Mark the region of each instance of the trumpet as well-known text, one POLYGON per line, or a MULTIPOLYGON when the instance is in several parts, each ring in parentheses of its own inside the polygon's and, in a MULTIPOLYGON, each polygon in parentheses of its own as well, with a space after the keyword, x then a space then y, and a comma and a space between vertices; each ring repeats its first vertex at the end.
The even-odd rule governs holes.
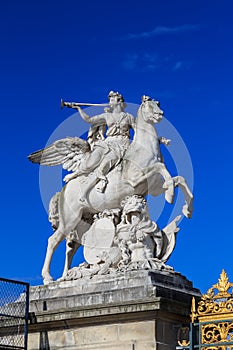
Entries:
POLYGON ((104 104, 88 103, 83 103, 69 102, 65 102, 62 98, 61 100, 61 108, 63 109, 64 107, 73 108, 75 109, 76 107, 81 106, 99 106, 106 107, 110 105, 108 104, 104 104))

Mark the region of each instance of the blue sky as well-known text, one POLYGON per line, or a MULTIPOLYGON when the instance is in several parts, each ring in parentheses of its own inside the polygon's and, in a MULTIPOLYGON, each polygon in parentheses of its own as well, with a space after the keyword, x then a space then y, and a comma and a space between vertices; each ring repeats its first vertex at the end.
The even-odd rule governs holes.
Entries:
MULTIPOLYGON (((232 124, 233 71, 232 18, 233 6, 231 0, 215 1, 152 0, 141 3, 133 1, 58 1, 12 1, 1 3, 0 22, 0 32, 1 62, 0 66, 1 144, 1 178, 2 190, 1 212, 2 238, 0 251, 1 261, 0 276, 27 281, 34 285, 42 282, 40 274, 48 238, 52 232, 40 197, 39 178, 39 167, 28 162, 26 155, 43 147, 56 128, 73 113, 69 110, 60 110, 60 97, 69 101, 106 102, 109 90, 120 90, 127 102, 138 104, 142 95, 147 94, 160 101, 166 117, 172 124, 184 141, 191 157, 194 175, 195 212, 192 220, 182 220, 176 248, 169 262, 175 269, 183 274, 204 292, 215 282, 223 267, 233 282, 232 247, 233 242, 232 225, 233 172, 232 167, 232 124)), ((55 277, 60 277, 65 252, 63 245, 55 254, 52 272, 55 277)), ((75 134, 79 137, 81 128, 78 116, 75 134)))

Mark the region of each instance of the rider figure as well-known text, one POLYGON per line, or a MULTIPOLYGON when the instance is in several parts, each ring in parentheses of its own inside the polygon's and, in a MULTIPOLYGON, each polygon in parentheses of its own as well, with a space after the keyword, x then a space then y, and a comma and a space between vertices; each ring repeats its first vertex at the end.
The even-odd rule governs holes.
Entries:
POLYGON ((100 181, 97 186, 97 191, 104 192, 107 182, 106 176, 110 170, 122 160, 124 154, 130 143, 129 139, 130 137, 130 128, 134 129, 135 121, 134 117, 131 114, 124 112, 126 105, 123 97, 119 92, 110 91, 108 96, 109 100, 109 108, 105 109, 105 113, 91 117, 90 117, 78 106, 75 107, 79 112, 83 120, 93 125, 88 133, 93 135, 93 129, 96 136, 99 132, 99 129, 103 128, 103 125, 107 125, 106 139, 100 138, 95 143, 92 151, 87 160, 88 165, 84 160, 80 166, 79 171, 75 176, 91 172, 97 167, 97 177, 100 181), (95 152, 95 144, 98 146, 95 152), (90 164, 92 164, 93 169, 92 170, 90 164), (102 157, 100 160, 100 152, 102 157))

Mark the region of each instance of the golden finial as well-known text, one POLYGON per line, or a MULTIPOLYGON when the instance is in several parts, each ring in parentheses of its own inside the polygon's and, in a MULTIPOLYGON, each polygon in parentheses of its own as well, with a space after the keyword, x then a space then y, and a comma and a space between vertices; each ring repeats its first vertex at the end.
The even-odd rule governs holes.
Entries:
POLYGON ((198 316, 198 319, 205 316, 211 317, 211 315, 215 317, 218 315, 233 313, 233 297, 232 292, 230 293, 229 289, 233 287, 233 283, 229 282, 226 272, 223 269, 218 281, 218 283, 214 284, 207 292, 207 293, 202 295, 201 299, 198 303, 197 310, 195 306, 195 301, 192 301, 191 316, 193 322, 198 316))
POLYGON ((195 299, 193 296, 192 300, 191 309, 191 321, 193 324, 195 320, 197 315, 196 314, 196 310, 195 299))
POLYGON ((192 324, 197 319, 199 326, 201 343, 205 345, 204 349, 219 349, 226 348, 233 349, 232 345, 233 343, 233 295, 232 291, 233 283, 229 282, 226 272, 223 269, 217 283, 212 286, 201 298, 196 307, 194 298, 192 299, 191 316, 192 324), (219 346, 223 343, 229 344, 229 346, 219 346), (215 346, 211 346, 213 343, 215 346))
POLYGON ((218 290, 218 292, 214 297, 214 299, 227 298, 231 296, 231 295, 228 291, 233 285, 233 283, 230 283, 228 277, 226 273, 223 269, 219 279, 218 278, 218 283, 212 286, 214 287, 211 288, 214 288, 218 290))

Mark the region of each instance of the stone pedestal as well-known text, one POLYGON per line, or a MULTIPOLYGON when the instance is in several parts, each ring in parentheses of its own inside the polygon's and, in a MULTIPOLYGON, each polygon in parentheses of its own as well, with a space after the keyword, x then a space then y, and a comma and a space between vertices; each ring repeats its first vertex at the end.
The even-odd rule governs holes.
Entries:
POLYGON ((79 280, 62 282, 55 282, 46 286, 30 287, 30 301, 31 323, 29 327, 29 337, 28 350, 138 350, 170 350, 175 349, 177 341, 177 330, 184 323, 189 322, 190 307, 192 296, 200 296, 199 290, 193 288, 192 283, 180 274, 172 272, 133 271, 114 275, 96 276, 92 279, 84 278, 79 280))

